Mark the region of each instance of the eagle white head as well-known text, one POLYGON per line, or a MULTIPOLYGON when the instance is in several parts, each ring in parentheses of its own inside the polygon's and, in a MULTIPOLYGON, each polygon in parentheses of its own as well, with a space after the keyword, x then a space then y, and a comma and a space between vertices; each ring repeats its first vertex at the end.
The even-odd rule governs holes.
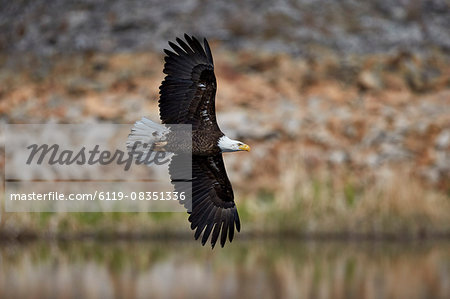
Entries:
POLYGON ((226 136, 222 136, 218 141, 218 145, 222 152, 226 152, 245 151, 250 151, 250 146, 242 142, 235 140, 233 140, 226 136))

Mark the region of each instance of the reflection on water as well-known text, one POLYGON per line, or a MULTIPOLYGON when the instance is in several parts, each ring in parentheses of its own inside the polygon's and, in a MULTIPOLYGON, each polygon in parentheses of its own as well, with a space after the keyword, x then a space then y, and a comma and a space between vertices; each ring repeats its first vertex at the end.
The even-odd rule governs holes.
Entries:
POLYGON ((146 298, 150 297, 175 298, 221 297, 228 298, 407 298, 450 298, 450 244, 446 242, 427 244, 409 243, 405 244, 364 242, 358 243, 333 242, 277 241, 238 241, 224 249, 201 247, 195 242, 163 242, 159 241, 103 242, 74 241, 63 243, 38 242, 22 244, 0 244, 0 298, 48 297, 59 298, 146 298))

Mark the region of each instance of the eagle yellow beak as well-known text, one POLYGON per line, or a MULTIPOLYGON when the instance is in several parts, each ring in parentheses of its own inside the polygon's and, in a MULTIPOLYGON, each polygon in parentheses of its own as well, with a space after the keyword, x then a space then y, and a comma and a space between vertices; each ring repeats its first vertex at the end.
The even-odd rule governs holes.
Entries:
POLYGON ((244 144, 240 146, 239 145, 239 150, 246 151, 250 151, 250 149, 251 149, 249 145, 245 144, 244 144))

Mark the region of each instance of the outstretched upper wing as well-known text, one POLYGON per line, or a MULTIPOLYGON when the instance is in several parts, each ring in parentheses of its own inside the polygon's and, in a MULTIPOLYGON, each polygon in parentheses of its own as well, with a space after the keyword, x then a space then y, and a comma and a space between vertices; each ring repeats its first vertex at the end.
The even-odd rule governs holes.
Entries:
MULTIPOLYGON (((198 239, 203 232, 202 243, 204 245, 211 234, 211 244, 213 248, 220 236, 220 243, 223 248, 228 235, 230 243, 234 236, 234 229, 240 230, 240 222, 237 210, 235 205, 233 192, 231 184, 227 176, 221 153, 214 156, 192 156, 192 209, 189 219, 191 223, 191 229, 195 230, 195 239, 198 239)), ((179 188, 186 188, 185 180, 177 180, 176 177, 183 177, 186 168, 184 164, 187 159, 181 155, 175 155, 172 159, 169 169, 172 180, 176 191, 186 191, 179 188)))
POLYGON ((165 58, 164 73, 167 74, 160 87, 160 96, 159 105, 161 122, 168 124, 191 124, 194 130, 199 128, 212 127, 218 128, 216 121, 215 108, 216 78, 215 79, 213 60, 210 48, 206 39, 204 39, 204 49, 196 37, 191 37, 186 34, 184 35, 185 41, 176 37, 177 44, 168 42, 173 51, 168 50, 164 50, 167 56, 165 58))

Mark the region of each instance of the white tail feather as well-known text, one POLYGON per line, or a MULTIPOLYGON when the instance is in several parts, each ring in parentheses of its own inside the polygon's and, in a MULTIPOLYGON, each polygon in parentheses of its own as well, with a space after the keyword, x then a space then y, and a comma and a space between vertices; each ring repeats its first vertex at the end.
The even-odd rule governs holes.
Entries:
POLYGON ((154 147, 155 143, 164 142, 166 134, 170 131, 168 128, 161 124, 156 123, 144 117, 135 123, 128 137, 126 144, 129 150, 134 149, 143 153, 143 157, 147 156, 148 151, 154 147))

